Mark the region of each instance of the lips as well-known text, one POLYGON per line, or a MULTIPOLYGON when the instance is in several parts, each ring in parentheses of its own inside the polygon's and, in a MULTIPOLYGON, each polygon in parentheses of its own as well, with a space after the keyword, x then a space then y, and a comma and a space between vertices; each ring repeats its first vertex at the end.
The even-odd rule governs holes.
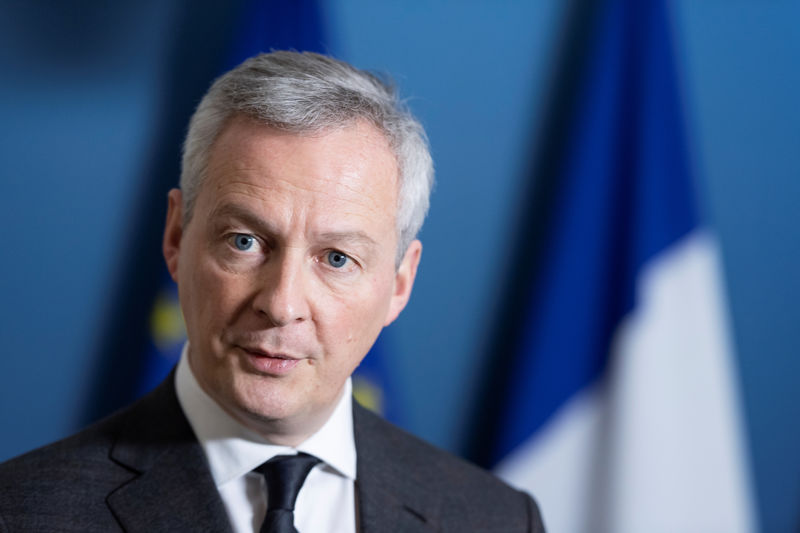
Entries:
POLYGON ((281 376, 289 374, 300 362, 302 358, 294 357, 290 355, 279 353, 273 353, 254 346, 236 346, 244 356, 245 362, 250 368, 258 373, 276 376, 281 376))
POLYGON ((253 346, 240 345, 240 348, 248 353, 258 357, 267 357, 279 359, 290 360, 298 360, 302 357, 296 357, 281 353, 276 353, 253 346))

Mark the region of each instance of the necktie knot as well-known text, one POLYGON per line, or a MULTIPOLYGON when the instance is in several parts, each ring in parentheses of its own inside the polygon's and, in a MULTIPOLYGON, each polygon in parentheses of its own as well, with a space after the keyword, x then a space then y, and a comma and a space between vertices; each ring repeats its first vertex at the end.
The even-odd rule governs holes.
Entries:
MULTIPOLYGON (((276 521, 280 515, 282 519, 277 521, 292 523, 294 506, 299 492, 307 476, 316 464, 321 461, 317 458, 304 453, 300 453, 296 455, 284 455, 276 456, 253 470, 262 474, 265 478, 268 493, 267 512, 264 526, 276 521)), ((268 531, 293 531, 293 529, 268 529, 268 531)))

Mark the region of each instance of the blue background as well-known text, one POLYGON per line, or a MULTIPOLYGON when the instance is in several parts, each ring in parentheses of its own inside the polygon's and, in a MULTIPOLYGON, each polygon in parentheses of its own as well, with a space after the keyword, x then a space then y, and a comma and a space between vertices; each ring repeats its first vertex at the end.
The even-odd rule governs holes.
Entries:
MULTIPOLYGON (((169 57, 187 1, 79 2, 36 1, 0 3, 0 341, 0 461, 74 431, 84 421, 105 325, 123 302, 116 293, 131 237, 142 217, 162 217, 163 205, 142 212, 142 183, 155 151, 169 57)), ((516 200, 528 173, 561 34, 567 1, 513 1, 441 0, 434 2, 344 0, 321 3, 329 50, 360 67, 391 73, 428 130, 439 179, 422 237, 425 248, 413 299, 399 321, 384 333, 390 366, 407 405, 407 427, 427 440, 459 453, 465 451, 469 411, 482 380, 494 317, 501 308, 500 291, 521 206, 516 200)), ((800 5, 799 1, 679 1, 672 2, 678 59, 695 173, 704 211, 721 239, 753 477, 763 531, 787 531, 800 523, 800 349, 800 286, 800 241, 795 232, 800 220, 800 5)), ((196 17, 212 30, 230 9, 205 1, 196 17)))

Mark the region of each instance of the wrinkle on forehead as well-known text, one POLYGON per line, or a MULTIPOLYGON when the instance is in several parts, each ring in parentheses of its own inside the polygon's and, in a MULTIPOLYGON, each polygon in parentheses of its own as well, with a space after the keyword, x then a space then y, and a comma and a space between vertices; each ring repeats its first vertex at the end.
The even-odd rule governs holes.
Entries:
POLYGON ((246 119, 231 121, 213 147, 209 162, 206 200, 211 212, 226 203, 244 203, 269 210, 270 215, 288 223, 303 221, 316 226, 315 232, 343 229, 327 225, 343 222, 337 218, 354 217, 360 220, 370 234, 379 226, 389 225, 395 233, 397 204, 397 166, 395 158, 384 135, 369 123, 354 123, 350 126, 312 135, 299 135, 278 131, 246 119))
MULTIPOLYGON (((375 176, 392 181, 393 203, 396 207, 398 188, 398 167, 395 155, 383 133, 366 121, 356 121, 347 126, 301 135, 285 132, 268 127, 245 117, 236 117, 226 127, 213 146, 208 168, 210 176, 234 175, 239 174, 256 178, 247 184, 255 189, 261 175, 270 178, 277 184, 283 181, 286 187, 330 195, 323 189, 326 183, 333 182, 356 197, 364 198, 369 196, 363 193, 363 177, 366 168, 374 167, 377 159, 384 169, 383 176, 375 176), (310 146, 330 152, 325 159, 325 168, 311 168, 306 187, 301 186, 294 180, 285 180, 283 176, 297 177, 290 166, 297 163, 296 152, 303 150, 308 150, 310 146), (324 142, 325 137, 348 136, 348 148, 346 157, 335 151, 335 142, 324 142), (235 158, 225 157, 232 151, 251 156, 246 158, 235 158), (232 136, 232 130, 251 134, 232 136)), ((226 180, 217 180, 217 188, 223 187, 226 180)), ((390 189, 381 187, 385 191, 390 189)))
POLYGON ((226 182, 217 187, 213 199, 213 209, 216 213, 219 207, 232 203, 240 203, 268 205, 272 216, 284 215, 293 218, 329 218, 333 214, 354 216, 359 218, 374 217, 382 218, 386 216, 385 210, 375 198, 361 193, 357 188, 348 189, 349 194, 343 195, 339 191, 331 192, 322 187, 318 188, 310 188, 300 187, 288 180, 269 180, 268 184, 264 179, 265 184, 240 181, 226 182), (336 208, 335 214, 330 209, 324 210, 317 209, 323 205, 336 208), (297 201, 300 197, 304 201, 297 201))

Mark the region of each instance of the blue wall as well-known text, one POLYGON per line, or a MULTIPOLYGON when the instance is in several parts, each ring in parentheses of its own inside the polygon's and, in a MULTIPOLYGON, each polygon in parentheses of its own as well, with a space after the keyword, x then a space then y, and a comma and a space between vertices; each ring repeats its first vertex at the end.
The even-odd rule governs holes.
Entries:
MULTIPOLYGON (((119 305, 114 289, 138 216, 137 199, 153 152, 168 55, 185 2, 148 0, 135 3, 82 2, 67 9, 60 2, 3 3, 0 7, 0 227, 4 252, 0 266, 0 337, 4 346, 0 363, 0 460, 73 431, 83 420, 103 325, 119 305)), ((558 47, 565 2, 556 0, 483 2, 472 0, 428 2, 345 0, 324 4, 332 51, 356 65, 392 73, 429 130, 439 179, 422 237, 426 248, 414 296, 400 320, 383 334, 392 352, 403 355, 390 361, 409 406, 409 429, 444 447, 462 452, 467 413, 481 380, 480 370, 487 348, 518 205, 514 199, 526 177, 553 60, 558 47)), ((722 241, 754 475, 764 531, 786 531, 800 522, 800 391, 795 387, 800 370, 800 328, 795 327, 800 311, 800 241, 795 235, 800 216, 800 43, 798 2, 682 0, 673 4, 699 186, 705 195, 705 205, 722 241)))
POLYGON ((91 366, 105 316, 115 304, 111 288, 136 214, 132 212, 157 119, 156 111, 163 52, 167 47, 174 6, 152 0, 124 7, 97 2, 77 11, 57 2, 4 3, 0 9, 0 187, 0 229, 5 246, 0 276, 2 357, 0 361, 0 419, 5 430, 0 443, 0 455, 4 458, 72 431, 80 419, 93 374, 91 366))
POLYGON ((701 178, 708 195, 708 207, 720 234, 727 279, 758 497, 765 531, 791 531, 800 527, 800 390, 800 331, 797 326, 800 315, 800 240, 797 230, 800 220, 800 36, 796 23, 800 18, 799 2, 686 2, 679 11, 688 90, 701 178))

